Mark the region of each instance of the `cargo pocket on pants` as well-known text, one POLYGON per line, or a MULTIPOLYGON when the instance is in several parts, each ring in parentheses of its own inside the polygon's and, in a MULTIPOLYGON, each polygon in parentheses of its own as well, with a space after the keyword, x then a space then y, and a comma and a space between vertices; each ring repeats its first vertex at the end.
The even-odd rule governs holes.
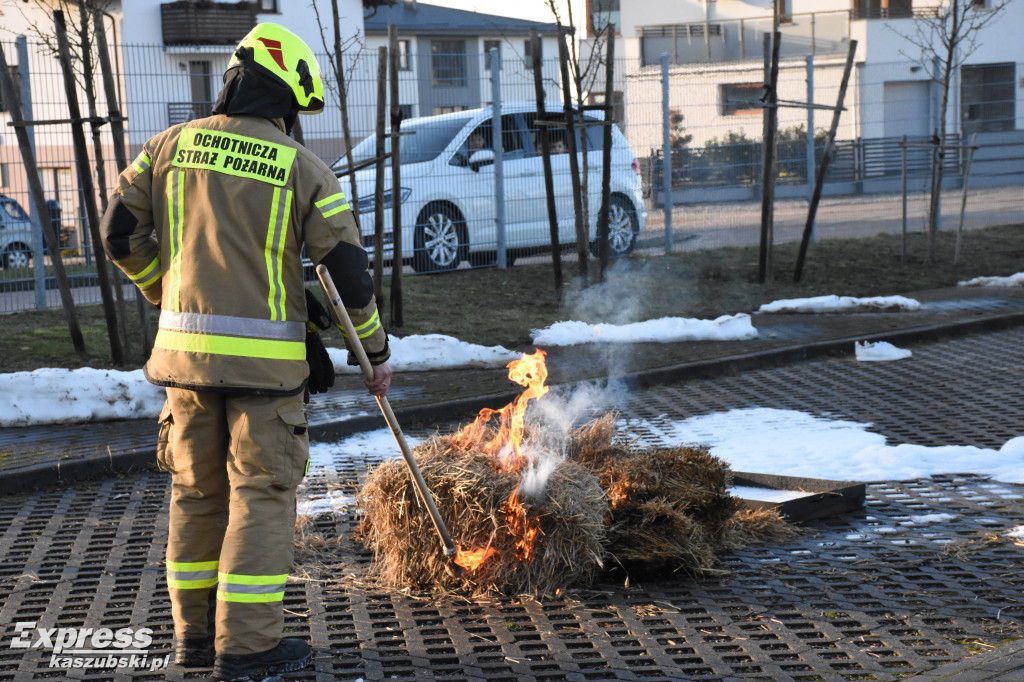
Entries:
POLYGON ((283 435, 284 441, 281 448, 281 470, 283 475, 274 483, 284 489, 296 487, 305 475, 308 464, 309 453, 308 426, 304 410, 289 407, 280 409, 278 415, 284 424, 283 435))
POLYGON ((159 428, 156 456, 158 468, 162 471, 174 473, 173 462, 173 430, 174 420, 172 415, 169 401, 165 401, 164 405, 158 418, 159 428))

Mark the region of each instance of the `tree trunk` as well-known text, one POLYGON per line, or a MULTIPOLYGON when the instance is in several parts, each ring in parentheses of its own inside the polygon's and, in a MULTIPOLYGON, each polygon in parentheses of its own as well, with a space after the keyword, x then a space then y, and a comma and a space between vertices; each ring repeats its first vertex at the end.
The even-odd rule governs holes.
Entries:
MULTIPOLYGON (((79 4, 80 21, 79 32, 83 78, 86 93, 94 155, 95 168, 99 192, 101 213, 105 213, 108 202, 108 190, 106 180, 105 162, 101 134, 101 125, 98 121, 98 111, 96 91, 93 77, 94 71, 90 25, 91 14, 81 0, 79 4)), ((126 356, 130 358, 134 355, 133 346, 128 330, 124 295, 120 271, 116 268, 108 268, 108 272, 113 271, 111 276, 117 307, 118 324, 126 356)), ((107 267, 106 259, 102 259, 103 267, 107 267)), ((99 249, 102 245, 94 244, 94 248, 99 249)))
POLYGON ((939 116, 939 125, 937 137, 938 150, 934 157, 936 161, 930 198, 928 220, 927 257, 929 264, 936 263, 936 245, 941 194, 944 171, 945 146, 947 141, 947 112, 949 100, 949 91, 957 45, 962 38, 960 34, 962 19, 962 8, 959 0, 953 0, 951 4, 952 24, 948 42, 946 42, 946 54, 939 75, 942 94, 939 116))
MULTIPOLYGON (((347 109, 347 83, 344 70, 343 53, 341 45, 340 22, 337 0, 331 0, 334 35, 334 50, 336 78, 339 92, 339 102, 346 159, 349 169, 353 166, 352 144, 350 124, 347 109)), ((350 186, 350 205, 358 227, 359 223, 358 199, 355 172, 349 174, 350 186)))

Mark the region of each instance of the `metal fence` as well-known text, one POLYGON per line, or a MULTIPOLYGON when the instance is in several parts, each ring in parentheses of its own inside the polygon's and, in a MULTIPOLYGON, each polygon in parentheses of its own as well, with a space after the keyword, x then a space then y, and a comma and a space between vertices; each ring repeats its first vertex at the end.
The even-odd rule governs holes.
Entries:
MULTIPOLYGON (((549 240, 542 160, 535 145, 541 128, 567 143, 558 62, 546 54, 542 64, 548 115, 536 115, 534 79, 521 54, 507 49, 493 71, 489 53, 403 54, 399 96, 403 119, 401 191, 385 198, 385 229, 391 231, 391 202, 399 200, 403 215, 402 242, 418 251, 405 257, 416 272, 438 267, 422 255, 438 221, 454 224, 453 250, 460 267, 491 265, 503 240, 511 259, 533 257, 549 240), (499 228, 496 175, 503 176, 504 241, 499 228), (487 106, 502 102, 501 135, 487 106)), ((758 242, 762 120, 760 102, 764 66, 759 59, 670 64, 667 70, 644 59, 616 61, 612 193, 619 218, 643 227, 635 248, 659 252, 666 245, 667 202, 677 250, 758 242), (665 138, 671 140, 671 195, 663 192, 665 138)), ((937 124, 938 88, 908 63, 865 64, 854 70, 818 222, 820 235, 850 236, 900 228, 903 135, 908 139, 907 169, 912 230, 923 226, 932 152, 925 144, 937 124)), ((950 143, 958 144, 979 133, 970 184, 985 199, 968 203, 968 227, 1022 221, 1024 208, 1019 199, 1024 179, 1024 115, 1015 85, 1023 64, 966 67, 953 86, 949 117, 950 143)), ((169 126, 209 114, 231 47, 194 48, 154 45, 122 45, 113 49, 130 159, 148 138, 169 126)), ((84 222, 79 172, 91 172, 103 201, 114 186, 118 174, 108 125, 89 139, 92 161, 86 170, 76 166, 67 124, 33 127, 44 192, 65 240, 62 251, 76 282, 75 295, 83 302, 98 302, 89 233, 84 222)), ((779 111, 777 239, 787 239, 786 221, 802 225, 815 167, 821 162, 822 136, 831 119, 831 111, 785 108, 779 111)), ((58 62, 42 45, 7 43, 2 48, 31 93, 31 118, 48 121, 68 116, 58 62)), ((357 162, 374 157, 378 52, 366 50, 344 56, 354 157, 357 162)), ((817 57, 783 59, 778 87, 780 100, 835 104, 843 60, 819 49, 817 57)), ((0 191, 6 199, 4 237, 30 230, 22 213, 32 213, 20 155, 10 126, 0 127, 0 191)), ((5 259, 0 274, 0 312, 59 305, 56 291, 37 292, 34 267, 44 259, 5 259)), ((341 116, 334 94, 322 115, 300 117, 302 141, 329 165, 347 166, 341 116)), ((581 173, 585 167, 591 235, 600 209, 601 110, 587 111, 591 124, 574 136, 581 173)), ((575 241, 570 155, 551 156, 561 244, 575 241)), ((356 201, 365 236, 373 230, 373 167, 357 172, 356 201)), ((954 192, 962 181, 963 145, 945 155, 947 191, 954 192)), ((102 88, 97 88, 96 114, 107 115, 102 88)), ((829 23, 817 18, 815 43, 829 23)), ((584 98, 589 106, 603 102, 602 93, 584 98)), ((88 100, 80 93, 82 112, 89 112, 88 100)), ((341 185, 351 194, 347 175, 341 185)), ((326 72, 329 58, 319 55, 326 72)))

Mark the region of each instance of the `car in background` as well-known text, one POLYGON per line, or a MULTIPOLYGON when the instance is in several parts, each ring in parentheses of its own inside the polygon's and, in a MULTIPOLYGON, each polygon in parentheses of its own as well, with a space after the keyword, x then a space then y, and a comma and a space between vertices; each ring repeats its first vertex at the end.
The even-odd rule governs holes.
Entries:
POLYGON ((32 226, 28 215, 17 201, 5 195, 0 195, 0 260, 4 269, 23 268, 29 265, 32 254, 32 226))
MULTIPOLYGON (((452 270, 465 260, 475 265, 494 263, 497 246, 494 133, 491 106, 478 109, 402 121, 400 129, 401 187, 397 194, 402 207, 402 259, 419 272, 452 270)), ((510 258, 551 247, 542 156, 539 151, 536 106, 526 105, 502 105, 502 170, 504 178, 506 247, 510 258)), ((609 225, 609 253, 612 258, 630 253, 647 219, 641 193, 640 165, 618 127, 613 125, 609 225)), ((576 240, 569 154, 554 151, 568 146, 565 126, 548 125, 560 245, 573 245, 576 240)), ((589 241, 596 254, 597 219, 601 205, 602 113, 588 111, 584 114, 593 124, 575 132, 581 172, 583 153, 587 153, 588 173, 589 241)), ((355 172, 364 246, 372 250, 375 206, 374 195, 376 139, 371 136, 353 147, 353 166, 370 165, 355 172)), ((386 173, 383 205, 385 232, 385 259, 393 259, 392 206, 395 199, 389 169, 386 173)), ((344 156, 332 165, 340 178, 347 167, 344 156)), ((545 115, 550 122, 565 118, 560 110, 545 115)))

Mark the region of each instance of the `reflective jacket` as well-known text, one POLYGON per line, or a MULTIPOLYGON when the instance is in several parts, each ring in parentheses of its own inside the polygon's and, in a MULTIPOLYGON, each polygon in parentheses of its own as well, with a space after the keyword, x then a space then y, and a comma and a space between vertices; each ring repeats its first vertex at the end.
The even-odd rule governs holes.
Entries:
POLYGON ((327 265, 372 363, 383 363, 390 353, 378 315, 366 258, 350 207, 335 176, 320 159, 286 135, 280 121, 253 116, 213 116, 170 128, 150 139, 133 163, 122 173, 101 227, 104 248, 113 261, 137 285, 149 301, 160 306, 159 330, 144 374, 154 384, 199 390, 226 390, 289 395, 301 391, 309 372, 305 357, 306 314, 301 256, 303 245, 313 262, 327 265))

